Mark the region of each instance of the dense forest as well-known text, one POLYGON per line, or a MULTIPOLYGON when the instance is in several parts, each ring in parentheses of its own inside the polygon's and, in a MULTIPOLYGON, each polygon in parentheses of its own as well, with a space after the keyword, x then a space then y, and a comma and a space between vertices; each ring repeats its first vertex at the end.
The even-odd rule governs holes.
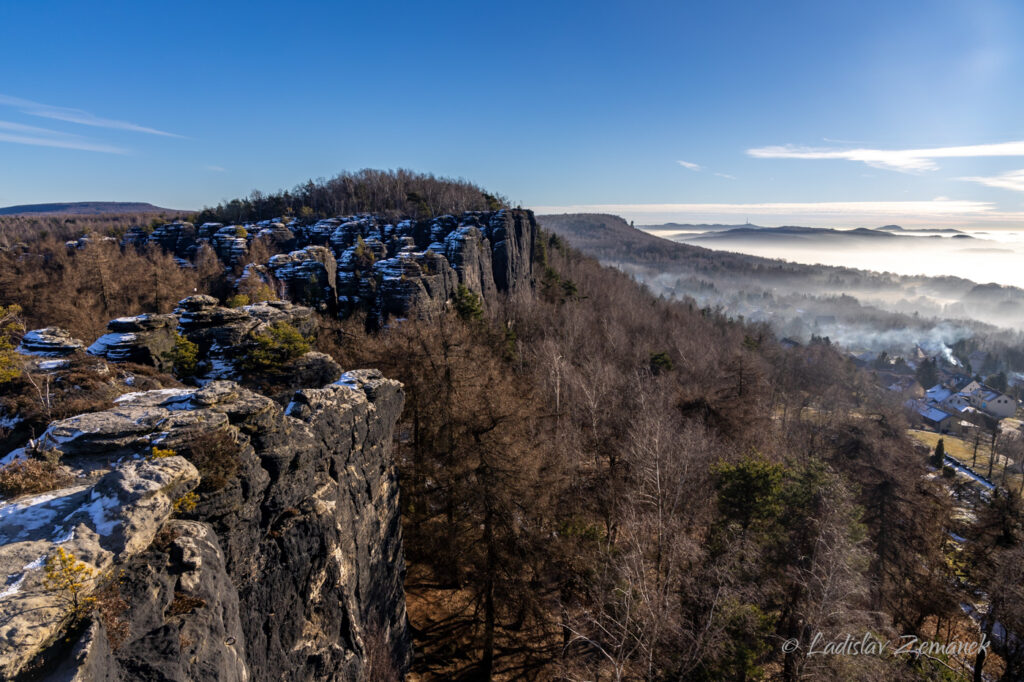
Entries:
POLYGON ((61 214, 47 215, 0 215, 0 249, 6 250, 22 248, 26 245, 50 238, 60 241, 76 239, 85 235, 120 236, 135 224, 149 227, 179 219, 187 219, 188 215, 170 211, 156 214, 148 213, 132 213, 89 215, 65 215, 61 214))
MULTIPOLYGON (((978 627, 960 605, 988 594, 986 628, 1024 631, 1024 526, 1019 499, 997 493, 977 501, 978 519, 969 532, 954 517, 951 487, 910 442, 899 403, 827 343, 783 349, 767 326, 734 319, 689 300, 660 299, 627 275, 583 255, 549 231, 540 233, 533 290, 487 304, 468 296, 448 308, 368 334, 360 318, 324 319, 314 345, 348 368, 374 367, 405 384, 406 406, 397 443, 408 572, 406 591, 417 651, 412 672, 421 679, 709 680, 952 680, 982 672, 1008 681, 1024 677, 1024 648, 1015 637, 1004 637, 992 656, 809 656, 813 641, 872 635, 897 642, 903 634, 943 642, 979 639, 978 627), (970 535, 966 550, 951 549, 950 532, 970 535)), ((135 250, 101 238, 69 250, 62 240, 79 236, 65 222, 48 234, 0 254, 0 305, 9 306, 3 327, 10 348, 23 328, 57 324, 92 339, 112 316, 171 310, 179 298, 197 292, 228 298, 241 268, 227 270, 203 250, 189 269, 157 249, 135 250)), ((291 213, 301 217, 375 211, 418 217, 496 207, 505 201, 469 184, 398 172, 362 171, 272 195, 257 194, 204 211, 199 220, 247 220, 291 213)), ((108 380, 76 366, 78 390, 54 391, 39 419, 112 405, 108 380)), ((27 368, 5 375, 1 391, 28 412, 39 394, 40 374, 27 368)), ((152 375, 145 386, 174 385, 175 378, 152 375)))

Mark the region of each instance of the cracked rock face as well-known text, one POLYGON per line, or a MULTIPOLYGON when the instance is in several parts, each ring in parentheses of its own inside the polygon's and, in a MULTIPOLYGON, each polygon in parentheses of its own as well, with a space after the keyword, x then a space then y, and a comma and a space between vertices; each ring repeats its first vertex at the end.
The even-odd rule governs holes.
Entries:
MULTIPOLYGON (((98 575, 108 574, 115 565, 122 564, 149 546, 158 530, 171 514, 173 501, 197 485, 200 477, 194 466, 181 457, 169 457, 154 461, 132 461, 109 473, 92 486, 82 485, 0 503, 0 575, 5 576, 5 584, 0 590, 0 678, 9 679, 55 638, 71 613, 70 592, 47 586, 44 579, 46 561, 62 548, 98 575)), ((86 596, 97 587, 96 581, 87 581, 84 587, 86 596)))
POLYGON ((492 260, 495 284, 499 290, 509 292, 526 289, 531 278, 536 236, 536 222, 532 211, 512 210, 502 210, 490 215, 483 231, 490 241, 493 251, 492 260))
POLYGON ((170 370, 171 362, 166 355, 175 348, 175 331, 178 321, 174 315, 166 314, 145 314, 139 316, 118 318, 110 321, 107 326, 109 332, 98 339, 89 347, 88 353, 116 362, 131 362, 153 366, 162 371, 170 370))
MULTIPOLYGON (((244 279, 258 277, 267 283, 280 282, 289 300, 322 312, 345 317, 359 310, 369 313, 369 326, 382 327, 391 317, 430 316, 430 310, 444 306, 461 284, 480 296, 485 307, 499 293, 513 295, 530 287, 537 225, 531 210, 507 209, 491 212, 466 212, 460 216, 444 215, 429 220, 392 222, 378 215, 362 214, 321 220, 311 225, 267 221, 243 226, 206 223, 197 228, 185 223, 163 225, 147 235, 139 229, 124 236, 127 244, 156 243, 183 260, 192 257, 201 244, 208 243, 227 266, 242 262, 252 240, 257 236, 279 252, 262 265, 248 267, 244 279)), ((189 322, 183 319, 182 328, 188 328, 189 322)))
POLYGON ((308 246, 303 249, 271 257, 268 266, 278 280, 284 283, 289 299, 323 311, 333 313, 337 306, 337 291, 336 287, 337 267, 335 258, 329 249, 323 246, 308 246))
MULTIPOLYGON (((263 268, 285 284, 289 300, 344 317, 361 310, 369 314, 368 325, 379 328, 391 319, 415 316, 430 317, 433 311, 444 307, 460 284, 479 295, 485 305, 499 293, 511 295, 531 286, 536 224, 532 212, 517 209, 492 212, 468 212, 459 217, 448 215, 422 221, 403 220, 394 224, 379 216, 365 214, 322 220, 310 226, 293 225, 289 233, 294 235, 294 243, 305 248, 272 256, 263 268)), ((254 270, 249 276, 263 276, 254 270)))
POLYGON ((197 346, 200 362, 200 376, 201 380, 234 379, 238 376, 236 364, 239 357, 252 345, 254 336, 263 333, 272 325, 279 322, 288 323, 306 337, 315 335, 318 325, 314 312, 310 308, 283 301, 261 302, 239 308, 229 308, 220 306, 217 300, 209 296, 202 295, 188 297, 180 302, 176 311, 179 333, 197 346))
MULTIPOLYGON (((244 680, 335 680, 360 678, 367 639, 383 636, 398 669, 406 669, 411 655, 403 590, 404 570, 396 472, 391 456, 392 433, 404 401, 401 385, 371 370, 344 373, 334 384, 294 392, 286 407, 228 381, 213 381, 198 389, 171 389, 123 395, 113 409, 54 422, 34 447, 66 462, 97 461, 115 468, 92 487, 80 486, 16 512, 0 530, 19 541, 0 548, 13 583, 28 573, 18 589, 38 584, 42 569, 31 564, 68 529, 58 523, 76 524, 75 555, 105 571, 116 565, 126 570, 121 592, 127 602, 128 637, 115 649, 102 625, 91 625, 61 662, 63 679, 244 680), (186 453, 197 436, 220 432, 238 444, 231 477, 217 487, 198 481, 204 474, 179 455, 145 462, 129 458, 155 445, 186 453), (198 483, 198 504, 180 520, 167 520, 172 499, 198 483)), ((29 637, 21 627, 0 631, 12 645, 9 666, 21 666, 53 636, 55 625, 29 637)))
POLYGON ((23 354, 44 357, 65 357, 85 348, 84 344, 80 340, 73 338, 67 330, 56 327, 48 327, 42 329, 32 330, 25 333, 17 350, 23 354))
POLYGON ((383 223, 372 215, 342 223, 332 234, 330 242, 338 257, 338 281, 339 311, 343 316, 360 308, 370 313, 368 322, 373 326, 382 326, 391 318, 430 317, 434 310, 442 309, 460 285, 479 295, 485 306, 494 299, 498 292, 510 295, 531 285, 536 223, 530 211, 504 210, 491 213, 465 213, 460 217, 442 216, 429 221, 402 221, 396 225, 383 223))
POLYGON ((151 546, 126 562, 120 588, 128 608, 122 615, 131 625, 129 636, 114 649, 109 634, 101 622, 94 622, 52 679, 66 679, 84 681, 101 680, 116 682, 138 680, 217 680, 221 682, 243 682, 254 679, 247 664, 237 593, 227 572, 216 534, 208 524, 175 519, 164 524, 151 546))

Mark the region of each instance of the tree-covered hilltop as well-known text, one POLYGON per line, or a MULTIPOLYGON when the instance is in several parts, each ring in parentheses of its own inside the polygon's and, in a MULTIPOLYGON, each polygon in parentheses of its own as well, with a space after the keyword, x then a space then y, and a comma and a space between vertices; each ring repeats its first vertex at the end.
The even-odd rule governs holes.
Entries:
POLYGON ((391 170, 364 169, 354 172, 343 172, 330 179, 309 180, 290 189, 266 194, 255 189, 248 197, 234 199, 199 212, 195 222, 241 222, 293 216, 304 218, 373 213, 396 217, 422 218, 445 214, 457 214, 467 211, 495 210, 507 206, 509 202, 505 197, 487 192, 477 185, 466 180, 441 177, 403 169, 391 170))

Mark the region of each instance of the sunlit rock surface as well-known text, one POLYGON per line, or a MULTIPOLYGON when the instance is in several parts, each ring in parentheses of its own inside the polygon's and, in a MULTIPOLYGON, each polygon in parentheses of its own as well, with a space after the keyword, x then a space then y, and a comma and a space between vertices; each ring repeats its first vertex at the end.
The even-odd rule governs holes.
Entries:
POLYGON ((68 331, 58 327, 48 327, 42 329, 32 330, 25 333, 17 350, 22 354, 44 357, 65 357, 85 348, 82 341, 72 337, 68 331))
MULTIPOLYGON (((308 680, 359 679, 369 637, 383 637, 399 670, 407 667, 410 656, 403 588, 404 571, 396 473, 391 455, 392 434, 404 400, 401 384, 370 370, 348 372, 325 386, 295 391, 285 405, 226 381, 212 381, 199 388, 152 391, 121 395, 113 409, 54 422, 22 455, 52 458, 91 475, 82 485, 31 498, 0 501, 0 572, 7 576, 0 609, 8 624, 0 629, 0 672, 8 677, 38 656, 48 660, 55 679, 308 680), (103 624, 91 624, 58 654, 50 647, 63 622, 54 598, 40 593, 44 562, 59 543, 98 571, 125 570, 121 593, 127 603, 128 636, 115 648, 103 624), (182 456, 146 459, 153 446, 186 454, 195 439, 220 433, 239 445, 231 476, 218 487, 202 481, 195 467, 182 456), (169 519, 173 502, 199 483, 197 505, 180 519, 169 519), (31 605, 36 616, 17 616, 31 605)), ((330 367, 327 356, 314 359, 330 367)))
MULTIPOLYGON (((72 611, 67 593, 47 586, 44 581, 45 563, 60 547, 97 573, 106 574, 149 546, 160 527, 171 516, 173 500, 195 487, 200 479, 195 467, 180 456, 152 461, 131 461, 120 466, 92 485, 82 485, 42 494, 0 502, 0 576, 6 576, 0 591, 0 677, 8 680, 57 636, 72 611)), ((96 588, 96 581, 87 581, 85 596, 96 588)))
POLYGON ((167 355, 175 346, 175 331, 178 321, 176 317, 168 314, 158 315, 145 314, 140 316, 116 318, 107 324, 108 333, 100 337, 89 347, 88 352, 115 362, 130 362, 155 366, 160 370, 170 369, 171 362, 167 355))

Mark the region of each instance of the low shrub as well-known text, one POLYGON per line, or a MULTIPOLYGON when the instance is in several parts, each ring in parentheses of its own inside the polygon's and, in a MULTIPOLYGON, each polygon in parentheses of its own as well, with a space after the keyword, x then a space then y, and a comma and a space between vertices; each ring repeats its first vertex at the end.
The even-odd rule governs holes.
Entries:
POLYGON ((245 294, 239 293, 229 297, 225 303, 228 308, 240 308, 250 304, 250 298, 245 294))
POLYGON ((198 495, 194 492, 189 492, 176 499, 173 503, 173 510, 176 514, 189 513, 195 510, 199 500, 198 495))
MULTIPOLYGON (((196 466, 201 478, 197 491, 201 493, 222 490, 236 474, 240 465, 241 446, 230 433, 223 431, 215 431, 198 435, 186 445, 184 455, 196 466)), ((183 508, 177 511, 191 511, 183 508)), ((189 496, 185 495, 182 500, 189 496)))
POLYGON ((298 358, 310 350, 310 343, 295 327, 286 322, 275 322, 264 332, 253 336, 254 345, 241 358, 241 367, 248 372, 259 373, 274 373, 282 371, 288 363, 298 358))
POLYGON ((73 620, 79 620, 91 610, 97 601, 96 597, 89 594, 91 584, 96 580, 96 570, 76 558, 74 554, 58 546, 57 551, 47 559, 44 569, 44 588, 59 599, 70 610, 73 620))
POLYGON ((198 345, 182 335, 175 333, 175 344, 174 349, 165 354, 166 359, 172 363, 175 376, 181 378, 194 376, 197 369, 199 352, 198 345))
POLYGON ((13 497, 26 494, 36 494, 69 486, 75 480, 61 466, 53 462, 34 459, 27 460, 16 460, 0 469, 0 495, 7 497, 13 497))
POLYGON ((480 297, 470 289, 463 285, 459 285, 457 289, 453 300, 455 309, 460 318, 466 321, 482 320, 484 312, 480 297))

